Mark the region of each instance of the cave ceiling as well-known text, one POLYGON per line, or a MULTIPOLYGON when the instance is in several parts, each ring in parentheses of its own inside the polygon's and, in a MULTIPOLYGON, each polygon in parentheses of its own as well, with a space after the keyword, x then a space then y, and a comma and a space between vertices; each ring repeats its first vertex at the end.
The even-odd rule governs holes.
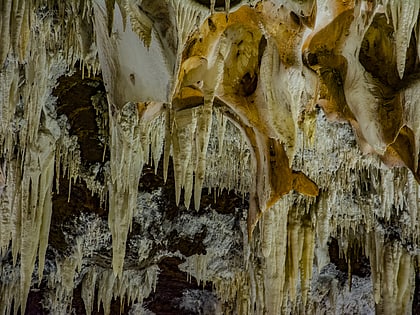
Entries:
POLYGON ((103 0, 37 1, 0 0, 0 301, 0 314, 22 313, 31 314, 283 314, 347 313, 408 314, 420 312, 419 232, 420 200, 420 2, 416 0, 152 0, 103 0))

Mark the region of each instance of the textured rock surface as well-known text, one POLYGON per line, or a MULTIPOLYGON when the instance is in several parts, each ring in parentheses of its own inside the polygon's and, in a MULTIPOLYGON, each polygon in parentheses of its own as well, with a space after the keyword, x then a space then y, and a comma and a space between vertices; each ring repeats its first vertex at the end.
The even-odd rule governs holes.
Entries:
POLYGON ((0 3, 0 314, 61 314, 415 314, 420 312, 419 249, 420 159, 420 2, 408 0, 351 1, 329 0, 231 0, 116 0, 26 1, 8 0, 0 3))

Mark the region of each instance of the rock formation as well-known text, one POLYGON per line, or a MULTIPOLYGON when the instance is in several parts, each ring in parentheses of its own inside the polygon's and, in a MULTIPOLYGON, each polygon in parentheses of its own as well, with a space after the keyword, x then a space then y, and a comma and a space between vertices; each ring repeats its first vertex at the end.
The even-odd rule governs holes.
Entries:
POLYGON ((407 314, 420 312, 419 234, 420 200, 420 2, 415 0, 109 0, 1 0, 0 5, 0 307, 0 314, 343 314, 407 314))

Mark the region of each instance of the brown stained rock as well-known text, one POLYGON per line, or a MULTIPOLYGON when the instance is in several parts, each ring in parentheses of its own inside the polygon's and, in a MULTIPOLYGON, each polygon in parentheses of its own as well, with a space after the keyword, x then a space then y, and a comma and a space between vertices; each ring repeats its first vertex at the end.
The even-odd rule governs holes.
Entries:
MULTIPOLYGON (((224 112, 227 117, 235 122, 246 136, 249 142, 251 150, 257 167, 256 172, 256 181, 255 185, 250 192, 248 218, 248 234, 250 237, 262 213, 267 210, 279 200, 283 196, 294 189, 299 192, 315 197, 318 193, 318 188, 314 182, 309 179, 302 173, 294 173, 289 165, 289 160, 284 149, 283 143, 268 136, 266 129, 261 127, 258 123, 260 117, 257 111, 252 111, 240 112, 241 109, 232 105, 224 107, 224 112), (246 117, 242 121, 239 117, 246 117)), ((229 104, 237 104, 237 102, 233 102, 229 104)))
POLYGON ((204 103, 204 100, 202 92, 192 87, 185 87, 181 89, 181 91, 178 97, 174 98, 172 106, 175 111, 187 109, 200 106, 204 103))
POLYGON ((319 80, 319 91, 318 103, 323 109, 330 120, 336 120, 340 121, 345 120, 352 119, 353 115, 347 105, 343 88, 343 81, 346 75, 347 69, 347 60, 341 54, 341 48, 345 39, 345 35, 354 18, 352 9, 342 13, 326 26, 315 33, 307 39, 303 46, 303 63, 318 74, 319 80))
MULTIPOLYGON (((418 181, 419 179, 418 170, 414 170, 415 160, 419 158, 414 155, 413 131, 404 126, 404 100, 400 93, 403 87, 409 85, 411 80, 415 80, 418 69, 418 63, 415 50, 416 45, 415 38, 412 37, 407 53, 406 70, 403 80, 399 78, 397 70, 392 24, 386 18, 384 14, 377 14, 374 18, 363 39, 359 59, 360 63, 372 77, 367 82, 373 86, 369 88, 371 94, 378 100, 379 106, 374 107, 375 104, 365 104, 366 113, 375 112, 377 120, 371 122, 372 126, 370 127, 387 146, 385 153, 380 157, 388 166, 406 166, 412 171, 418 181)), ((361 126, 358 120, 364 114, 353 112, 349 107, 346 100, 346 93, 357 93, 357 91, 344 91, 344 82, 347 72, 348 61, 342 54, 342 48, 347 38, 350 26, 354 19, 354 3, 350 3, 345 7, 341 8, 337 7, 336 15, 331 22, 316 32, 307 39, 303 47, 303 60, 305 65, 315 71, 319 78, 319 98, 317 103, 324 111, 329 119, 335 121, 350 121, 363 152, 373 152, 372 143, 368 143, 363 134, 362 128, 368 128, 365 124, 361 126)))
POLYGON ((410 82, 410 77, 419 71, 419 63, 416 50, 416 39, 413 32, 411 37, 410 44, 407 50, 404 78, 400 79, 398 74, 396 62, 394 30, 393 28, 392 17, 386 17, 385 14, 376 14, 363 39, 359 59, 364 68, 383 84, 390 87, 396 91, 410 82))
POLYGON ((387 20, 385 14, 377 14, 374 18, 372 23, 368 29, 363 40, 359 57, 359 59, 364 68, 384 84, 393 87, 399 86, 400 79, 397 71, 396 62, 396 58, 393 47, 394 46, 393 29, 392 22, 387 20))
POLYGON ((410 169, 419 182, 420 174, 418 169, 414 169, 415 161, 418 157, 414 156, 414 134, 412 130, 406 126, 400 127, 402 123, 402 114, 405 100, 400 95, 404 88, 409 85, 419 72, 419 64, 416 51, 416 38, 412 33, 410 44, 408 48, 405 69, 404 77, 400 80, 397 70, 396 64, 394 31, 391 21, 388 22, 385 14, 377 14, 367 31, 363 40, 361 49, 359 59, 364 68, 376 78, 385 86, 389 88, 390 92, 389 99, 380 110, 380 114, 381 120, 384 126, 385 133, 395 137, 387 140, 391 143, 384 154, 381 158, 387 166, 404 166, 410 169))
MULTIPOLYGON (((261 30, 261 24, 265 27, 267 32, 273 37, 282 61, 287 67, 296 63, 298 56, 294 48, 301 39, 303 28, 300 19, 296 14, 292 14, 282 6, 275 6, 267 2, 256 7, 244 6, 226 16, 226 13, 214 13, 189 39, 182 57, 181 70, 179 74, 178 83, 173 99, 173 110, 180 111, 201 105, 203 101, 203 91, 201 87, 203 78, 207 88, 215 88, 215 94, 223 94, 220 99, 226 106, 226 114, 240 127, 247 137, 253 150, 253 157, 257 166, 256 183, 250 194, 249 228, 251 232, 262 212, 271 207, 279 198, 293 189, 293 177, 288 158, 282 143, 278 139, 277 131, 271 124, 267 116, 268 106, 264 100, 264 92, 259 82, 261 59, 267 44, 261 30), (216 66, 210 63, 215 53, 213 47, 222 41, 222 37, 230 48, 223 57, 223 77, 218 91, 218 83, 214 86, 207 86, 217 74, 216 66), (272 23, 279 19, 280 23, 272 23)), ((296 190, 315 195, 315 184, 299 175, 295 176, 296 190)), ((168 163, 167 153, 170 148, 165 148, 165 164, 168 163)), ((225 52, 216 52, 218 57, 225 52)), ((292 148, 294 144, 286 144, 292 148)), ((308 12, 313 13, 312 7, 308 12)))
POLYGON ((310 179, 303 173, 299 171, 294 171, 292 175, 293 179, 293 189, 298 192, 305 195, 309 196, 314 197, 318 196, 319 192, 318 185, 310 179))
MULTIPOLYGON (((266 208, 261 208, 261 210, 267 210, 271 208, 282 196, 286 194, 293 189, 293 181, 292 170, 289 165, 289 160, 284 149, 283 144, 279 141, 274 139, 268 138, 267 141, 267 145, 265 149, 265 155, 264 160, 269 160, 269 167, 266 171, 269 176, 270 185, 271 193, 266 203, 266 208)), ((259 174, 259 176, 262 177, 264 173, 259 174)), ((261 187, 261 189, 266 189, 265 187, 261 187)))
MULTIPOLYGON (((270 208, 279 198, 293 189, 292 171, 289 166, 289 161, 282 143, 273 137, 276 132, 266 116, 266 104, 263 98, 264 93, 257 79, 259 75, 261 59, 267 43, 258 37, 260 30, 254 30, 254 38, 253 51, 248 42, 247 52, 250 60, 242 70, 245 74, 239 80, 240 84, 236 85, 232 79, 239 66, 240 62, 234 59, 228 59, 225 65, 223 87, 224 94, 221 98, 226 105, 226 113, 239 127, 246 136, 250 144, 257 167, 256 184, 250 194, 250 206, 248 218, 249 232, 251 232, 262 212, 270 208)), ((243 27, 253 30, 255 21, 259 22, 272 37, 278 49, 282 63, 287 66, 293 65, 298 57, 294 48, 301 38, 302 26, 299 19, 283 7, 274 5, 269 2, 258 4, 254 12, 248 8, 230 15, 237 23, 241 23, 243 27), (248 17, 248 21, 244 21, 243 17, 248 17)), ((239 60, 242 51, 239 44, 244 40, 249 40, 245 33, 235 32, 238 37, 233 40, 233 50, 239 60), (236 47, 234 43, 239 43, 236 47)), ((315 194, 314 183, 311 182, 311 195, 315 194)), ((297 190, 305 191, 302 185, 297 185, 297 190)), ((229 25, 224 33, 229 34, 229 25)))
MULTIPOLYGON (((307 16, 303 15, 303 12, 294 12, 285 6, 284 5, 268 1, 264 2, 262 1, 257 4, 255 10, 257 13, 257 17, 267 33, 268 37, 275 42, 282 63, 287 67, 295 65, 299 61, 300 57, 296 48, 300 43, 302 39, 302 34, 305 29, 304 24, 313 24, 314 20, 313 14, 315 10, 308 10, 307 16)), ((313 1, 307 1, 308 6, 312 6, 313 1)))
POLYGON ((384 163, 390 166, 394 167, 402 167, 404 166, 412 170, 414 174, 418 177, 418 175, 414 169, 413 157, 415 144, 414 141, 414 135, 411 129, 405 126, 400 130, 397 138, 395 140, 387 149, 385 155, 381 157, 384 163))
POLYGON ((257 87, 258 80, 258 76, 256 73, 252 72, 253 73, 247 72, 242 78, 240 81, 240 85, 241 87, 239 91, 240 94, 244 96, 248 96, 252 95, 255 91, 257 87))

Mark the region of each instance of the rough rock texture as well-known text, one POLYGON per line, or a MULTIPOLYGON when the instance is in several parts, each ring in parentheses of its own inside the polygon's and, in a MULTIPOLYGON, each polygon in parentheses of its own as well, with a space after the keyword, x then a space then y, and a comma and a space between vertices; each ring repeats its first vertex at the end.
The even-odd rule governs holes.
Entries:
POLYGON ((333 0, 196 0, 106 0, 34 1, 0 0, 0 249, 0 314, 420 314, 419 230, 420 202, 420 2, 408 0, 349 1, 333 0))

